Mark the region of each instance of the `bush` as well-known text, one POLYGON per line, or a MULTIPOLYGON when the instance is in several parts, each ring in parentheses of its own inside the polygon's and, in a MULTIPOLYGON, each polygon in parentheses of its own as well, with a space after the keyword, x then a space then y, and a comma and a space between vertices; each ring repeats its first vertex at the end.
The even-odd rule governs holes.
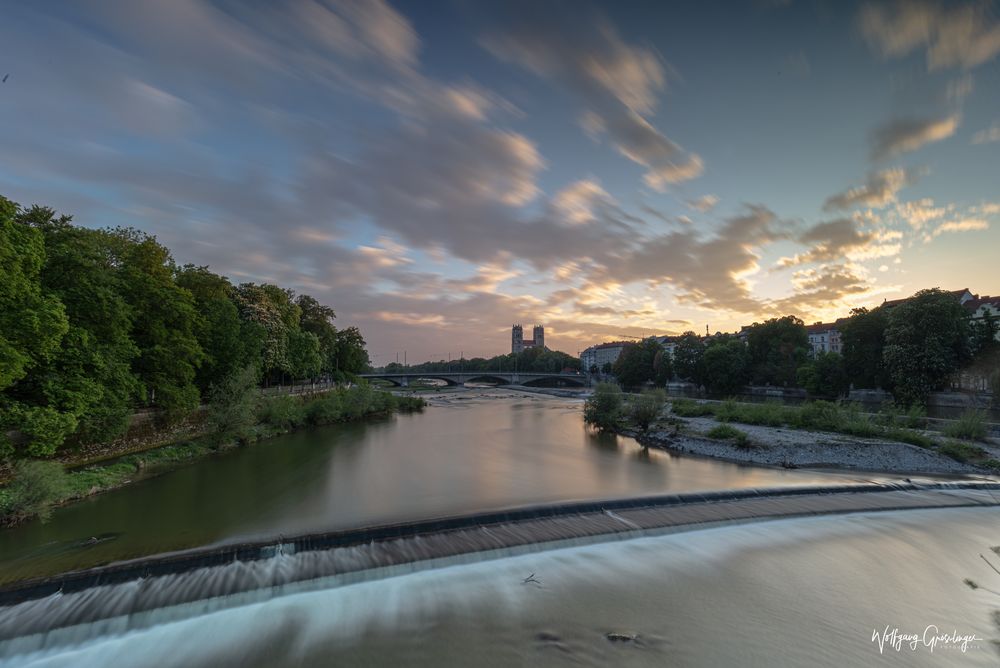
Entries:
POLYGON ((671 409, 674 414, 680 417, 697 417, 714 415, 716 410, 713 404, 697 402, 690 399, 677 398, 671 401, 671 409))
POLYGON ((206 421, 210 429, 209 438, 216 446, 232 438, 245 443, 251 436, 256 422, 256 407, 258 396, 257 382, 258 374, 256 368, 250 366, 235 371, 211 388, 206 421))
POLYGON ((749 449, 752 445, 747 434, 727 424, 721 424, 712 428, 706 435, 710 438, 721 440, 732 440, 735 446, 741 449, 749 449))
POLYGON ((929 449, 935 447, 935 441, 930 437, 920 432, 898 427, 891 427, 886 431, 885 436, 889 439, 914 445, 922 448, 929 449))
POLYGON ((951 441, 940 447, 939 452, 959 462, 967 462, 984 459, 988 453, 980 447, 955 441, 951 441))
POLYGON ((67 475, 61 464, 54 462, 32 461, 22 461, 15 464, 12 481, 0 499, 0 514, 8 521, 37 516, 44 522, 48 520, 53 504, 63 499, 68 492, 68 484, 67 475))
POLYGON ((648 430, 649 425, 659 414, 664 403, 664 396, 662 391, 652 391, 633 397, 629 402, 628 408, 630 417, 637 426, 644 431, 648 430))
POLYGON ((958 420, 949 424, 944 428, 943 433, 947 436, 954 438, 961 438, 969 440, 981 440, 985 438, 987 431, 986 420, 986 416, 983 411, 973 410, 966 410, 958 420))
POLYGON ((584 409, 584 418, 586 422, 594 425, 603 430, 609 430, 617 427, 622 409, 622 394, 620 389, 617 385, 610 383, 599 383, 596 387, 593 394, 587 399, 584 409))
POLYGON ((309 403, 307 407, 307 418, 310 423, 314 425, 326 425, 333 424, 340 421, 343 417, 343 409, 341 401, 341 394, 335 391, 326 393, 309 403))
POLYGON ((267 399, 263 402, 258 416, 262 422, 280 430, 285 430, 294 428, 304 424, 306 417, 305 406, 300 398, 291 396, 282 396, 267 399))

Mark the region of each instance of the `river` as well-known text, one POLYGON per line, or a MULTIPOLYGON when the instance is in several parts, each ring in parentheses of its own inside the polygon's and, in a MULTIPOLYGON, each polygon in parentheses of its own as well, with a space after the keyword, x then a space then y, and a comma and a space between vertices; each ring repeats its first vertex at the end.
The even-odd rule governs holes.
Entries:
MULTIPOLYGON (((121 666, 529 665, 996 666, 1000 579, 979 556, 1000 542, 996 508, 951 508, 784 519, 577 545, 431 562, 413 568, 373 569, 345 578, 320 578, 239 595, 131 612, 123 605, 146 585, 141 581, 62 595, 0 610, 0 666, 121 666), (15 632, 67 613, 81 621, 53 632, 15 632), (933 641, 936 633, 974 637, 966 642, 933 641), (974 591, 961 582, 971 577, 985 587, 974 591), (920 637, 918 642, 894 642, 902 635, 920 637)), ((185 547, 551 502, 751 487, 833 485, 870 480, 865 474, 764 469, 643 450, 631 439, 593 433, 582 425, 579 401, 495 390, 475 390, 438 395, 423 413, 293 434, 213 458, 56 511, 48 524, 32 523, 0 534, 0 565, 6 581, 185 547), (92 545, 88 536, 111 538, 92 545)), ((239 564, 161 579, 155 587, 180 590, 257 568, 282 571, 300 558, 279 556, 255 566, 239 564)))
POLYGON ((754 487, 847 483, 871 478, 862 474, 792 471, 745 466, 642 449, 631 438, 596 433, 583 425, 580 400, 485 389, 441 394, 421 413, 398 415, 381 420, 302 431, 246 447, 55 510, 49 523, 31 522, 0 533, 0 583, 189 547, 254 538, 304 533, 550 502, 754 487))

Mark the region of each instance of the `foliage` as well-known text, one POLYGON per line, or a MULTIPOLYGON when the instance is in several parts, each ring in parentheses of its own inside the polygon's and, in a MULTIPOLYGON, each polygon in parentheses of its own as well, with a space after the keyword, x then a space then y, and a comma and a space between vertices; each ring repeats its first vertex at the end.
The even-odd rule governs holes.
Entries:
POLYGON ((28 517, 39 516, 43 522, 49 518, 53 504, 59 501, 64 497, 67 487, 67 477, 62 465, 55 462, 29 461, 20 461, 14 466, 13 479, 0 498, 0 519, 7 522, 28 517))
POLYGON ((838 323, 845 371, 850 382, 857 388, 873 389, 880 388, 891 389, 890 379, 883 363, 883 352, 888 321, 885 308, 870 310, 863 308, 852 309, 852 315, 844 321, 838 323))
MULTIPOLYGON (((630 343, 625 345, 613 367, 613 372, 618 381, 626 388, 637 388, 654 379, 656 372, 654 365, 658 353, 662 353, 662 346, 654 339, 650 338, 638 343, 630 343)), ((666 365, 669 369, 669 358, 663 363, 661 354, 661 365, 666 365)))
POLYGON ((808 335, 802 321, 792 315, 780 318, 770 319, 761 324, 755 323, 749 327, 747 338, 747 348, 750 358, 752 379, 754 383, 782 386, 795 386, 797 368, 806 360, 809 349, 808 335))
MULTIPOLYGON (((580 360, 566 353, 545 348, 530 348, 520 353, 514 353, 487 358, 479 358, 444 360, 408 366, 407 370, 416 373, 424 372, 431 373, 457 372, 461 369, 466 372, 507 372, 516 370, 520 372, 551 373, 559 373, 567 369, 576 371, 580 370, 580 360)), ((384 369, 402 371, 403 367, 393 362, 386 365, 384 369)), ((611 373, 611 367, 609 362, 605 373, 611 373)))
POLYGON ((928 393, 944 388, 951 375, 968 357, 968 326, 963 308, 952 295, 937 289, 919 291, 915 296, 893 308, 888 317, 883 355, 883 361, 893 385, 894 396, 905 403, 925 403, 928 393))
POLYGON ((641 430, 646 431, 652 421, 657 418, 662 408, 665 401, 665 396, 662 390, 656 390, 647 392, 631 397, 628 403, 628 413, 630 418, 641 430))
POLYGON ((347 374, 362 374, 370 368, 370 363, 366 348, 366 343, 359 330, 355 327, 348 327, 337 332, 337 341, 335 359, 338 371, 347 374))
POLYGON ((653 378, 654 385, 661 388, 666 386, 667 382, 669 382, 673 375, 672 364, 671 358, 668 352, 661 347, 655 352, 653 360, 653 369, 654 373, 653 378))
POLYGON ((703 357, 706 387, 712 392, 724 394, 734 394, 743 389, 750 377, 750 359, 746 347, 737 339, 714 340, 706 349, 703 357))
POLYGON ((680 417, 698 417, 710 415, 714 415, 715 409, 713 404, 699 402, 689 399, 679 398, 671 399, 671 411, 676 415, 680 417))
POLYGON ((721 440, 732 440, 737 448, 744 449, 748 449, 752 447, 748 434, 727 424, 721 424, 714 427, 705 434, 710 438, 721 440))
POLYGON ((288 350, 289 370, 293 378, 300 379, 313 379, 320 375, 323 365, 323 360, 321 354, 320 340, 316 334, 299 330, 291 330, 288 335, 288 350))
POLYGON ((940 453, 953 459, 960 462, 973 462, 984 459, 989 455, 983 448, 969 444, 955 441, 949 441, 939 448, 940 453))
POLYGON ((584 417, 585 421, 603 430, 610 430, 616 428, 622 413, 623 398, 620 388, 614 383, 599 383, 595 388, 593 394, 587 399, 584 409, 584 417))
POLYGON ((810 395, 836 398, 846 394, 849 386, 841 355, 833 352, 819 352, 814 358, 798 368, 797 375, 798 385, 805 388, 810 395))
POLYGON ((705 346, 698 335, 689 331, 681 335, 675 346, 672 360, 674 373, 682 380, 692 382, 698 385, 704 384, 704 360, 705 346))
POLYGON ((337 330, 332 323, 336 316, 333 309, 319 302, 311 296, 302 294, 298 296, 295 301, 301 312, 300 321, 300 327, 302 331, 316 336, 319 344, 318 354, 320 358, 319 373, 332 373, 337 370, 337 349, 338 341, 337 330))
POLYGON ((253 428, 256 423, 256 411, 258 399, 258 375, 255 367, 248 366, 232 372, 221 382, 211 388, 207 413, 207 421, 211 440, 219 445, 231 438, 244 443, 252 434, 253 428))
POLYGON ((261 422, 279 430, 290 430, 300 426, 305 423, 307 415, 306 408, 300 397, 292 396, 279 396, 265 399, 262 403, 258 415, 261 422))
POLYGON ((987 432, 986 415, 984 411, 974 410, 967 410, 956 420, 950 423, 943 429, 943 433, 948 436, 954 438, 961 438, 969 440, 981 440, 985 439, 987 432))

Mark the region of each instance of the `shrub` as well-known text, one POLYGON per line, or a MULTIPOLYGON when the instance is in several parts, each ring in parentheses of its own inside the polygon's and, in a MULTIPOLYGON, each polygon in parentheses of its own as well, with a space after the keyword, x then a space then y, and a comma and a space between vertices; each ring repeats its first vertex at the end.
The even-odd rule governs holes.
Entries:
POLYGON ((611 383, 599 383, 596 387, 593 394, 587 399, 584 409, 584 418, 587 423, 593 424, 603 430, 613 429, 617 426, 622 410, 622 396, 620 388, 616 385, 611 383))
POLYGON ((752 445, 746 433, 727 424, 719 424, 708 431, 706 435, 710 438, 721 440, 732 440, 735 446, 741 449, 749 449, 752 445))
POLYGON ((335 423, 341 420, 343 416, 343 411, 341 401, 341 395, 337 392, 327 392, 308 404, 307 409, 307 418, 310 423, 314 425, 327 425, 335 423))
POLYGON ((231 438, 244 442, 250 438, 256 421, 256 406, 258 395, 257 385, 258 373, 254 367, 249 366, 230 374, 219 383, 211 388, 207 416, 207 423, 210 429, 210 440, 217 445, 231 438))
POLYGON ((278 429, 284 430, 300 426, 305 422, 306 416, 305 406, 299 398, 291 396, 282 396, 267 399, 263 403, 259 415, 262 422, 278 429))
POLYGON ((697 402, 690 399, 677 398, 671 401, 671 409, 674 414, 680 417, 696 417, 713 415, 716 409, 712 404, 697 402))
POLYGON ((648 429, 649 425, 659 414, 662 408, 664 401, 664 397, 662 391, 654 391, 645 393, 633 397, 629 402, 628 409, 630 418, 638 427, 644 431, 648 429))
POLYGON ((987 432, 985 412, 976 410, 966 410, 959 419, 947 425, 943 431, 945 435, 954 438, 961 438, 969 440, 981 440, 985 438, 987 432))
POLYGON ((886 431, 885 435, 888 439, 915 445, 922 448, 929 449, 934 447, 935 443, 934 439, 920 432, 899 427, 891 427, 886 431))
POLYGON ((48 520, 53 504, 63 499, 68 492, 67 475, 61 464, 55 462, 33 461, 22 461, 15 464, 12 481, 4 492, 0 513, 7 520, 37 516, 44 522, 48 520))
POLYGON ((987 452, 980 447, 955 441, 950 441, 939 448, 939 452, 959 462, 968 462, 974 460, 986 458, 987 452))

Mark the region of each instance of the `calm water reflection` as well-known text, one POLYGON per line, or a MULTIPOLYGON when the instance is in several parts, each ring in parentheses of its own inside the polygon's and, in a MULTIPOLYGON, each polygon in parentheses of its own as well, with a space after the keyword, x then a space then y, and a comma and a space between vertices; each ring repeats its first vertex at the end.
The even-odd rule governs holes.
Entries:
POLYGON ((630 438, 596 434, 582 425, 580 401, 485 389, 437 396, 423 413, 297 433, 268 441, 57 510, 47 525, 34 522, 0 534, 0 581, 182 548, 254 536, 275 536, 545 502, 774 485, 817 484, 856 480, 864 476, 755 468, 640 449, 630 438), (89 537, 108 538, 90 545, 89 537))

